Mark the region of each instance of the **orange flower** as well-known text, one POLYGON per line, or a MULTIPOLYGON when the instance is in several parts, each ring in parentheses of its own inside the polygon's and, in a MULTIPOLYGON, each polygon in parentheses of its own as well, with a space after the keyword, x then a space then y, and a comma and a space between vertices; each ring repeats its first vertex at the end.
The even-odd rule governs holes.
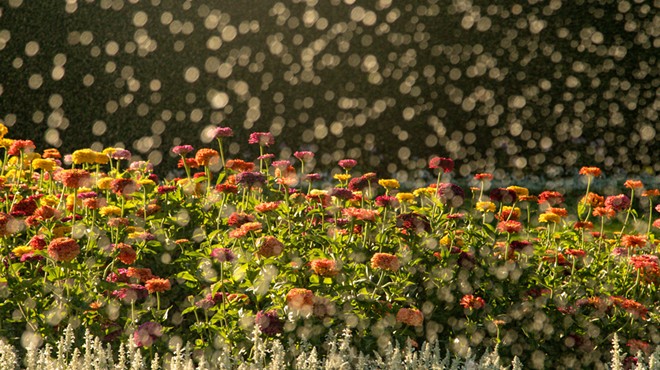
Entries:
POLYGON ((91 182, 91 178, 90 173, 84 170, 78 169, 70 169, 68 170, 63 170, 58 173, 58 177, 65 187, 70 188, 78 188, 88 186, 91 182))
POLYGON ((337 269, 336 263, 334 260, 326 259, 317 259, 310 262, 312 271, 316 274, 323 277, 331 277, 336 275, 340 272, 337 269))
POLYGON ((629 248, 640 247, 642 247, 646 245, 647 241, 646 236, 642 235, 623 235, 621 238, 621 246, 629 248))
POLYGON ((49 244, 47 250, 50 257, 56 261, 67 262, 72 261, 80 252, 80 248, 78 244, 74 239, 67 237, 61 237, 52 240, 49 244))
POLYGON ((399 269, 400 265, 399 261, 397 256, 387 253, 376 253, 371 259, 371 264, 372 268, 377 268, 390 271, 395 272, 399 269))
POLYGON ((284 248, 284 244, 276 238, 272 236, 264 236, 258 239, 256 244, 259 249, 256 253, 264 257, 274 257, 279 256, 282 252, 284 248))
POLYGON ((590 176, 597 177, 601 175, 601 169, 597 167, 582 167, 579 172, 580 175, 585 175, 590 176))
POLYGON ((131 245, 123 243, 117 243, 114 248, 119 251, 117 259, 127 265, 130 265, 134 263, 136 259, 136 252, 131 245))
POLYGON ((566 209, 562 208, 557 208, 551 207, 546 210, 547 213, 552 213, 561 217, 567 217, 568 213, 566 209))
POLYGON ((611 218, 615 216, 617 212, 613 209, 609 207, 597 207, 593 210, 592 214, 596 217, 605 217, 611 218))
POLYGON ((460 301, 460 305, 466 309, 480 309, 484 307, 486 303, 483 299, 483 298, 469 294, 464 296, 463 296, 460 301))
POLYGON ((275 210, 278 208, 281 202, 280 201, 276 201, 274 202, 269 202, 261 203, 257 205, 254 207, 257 212, 263 213, 275 210))
POLYGON ((291 308, 295 310, 308 309, 311 311, 314 303, 314 295, 312 291, 307 289, 301 288, 293 288, 287 293, 286 297, 287 305, 291 308))
POLYGON ((592 192, 590 192, 582 198, 580 202, 581 203, 586 204, 592 207, 592 208, 601 207, 604 205, 605 198, 604 197, 592 192))
POLYGON ((141 282, 145 282, 151 279, 156 277, 156 276, 152 274, 151 269, 147 268, 141 268, 129 267, 127 270, 127 276, 129 277, 133 277, 137 278, 141 282))
POLYGON ((660 190, 658 189, 650 189, 648 190, 644 190, 646 191, 642 192, 641 196, 646 197, 660 196, 660 190))
POLYGON ((411 326, 417 327, 423 325, 424 316, 422 312, 417 309, 401 308, 397 313, 396 317, 396 321, 411 326))
POLYGON ((641 181, 637 180, 633 180, 629 179, 630 180, 626 180, 624 184, 625 187, 631 189, 639 189, 643 187, 643 183, 641 181))
POLYGON ((255 164, 251 162, 247 162, 243 160, 239 159, 231 159, 226 162, 226 168, 229 169, 233 170, 237 172, 249 172, 254 170, 255 166, 255 164))
POLYGON ((162 292, 166 291, 171 289, 171 284, 169 280, 167 279, 159 278, 155 277, 146 281, 145 286, 149 293, 162 292))
POLYGON ((211 164, 216 163, 219 159, 219 155, 217 151, 212 149, 207 148, 203 148, 198 150, 195 156, 196 163, 201 166, 208 166, 211 164))

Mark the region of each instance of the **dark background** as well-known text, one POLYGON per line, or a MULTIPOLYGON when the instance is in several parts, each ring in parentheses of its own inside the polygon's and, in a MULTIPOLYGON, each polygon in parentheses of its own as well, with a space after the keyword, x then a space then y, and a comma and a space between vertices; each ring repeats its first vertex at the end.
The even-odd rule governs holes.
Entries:
POLYGON ((658 67, 659 28, 658 1, 414 1, 282 1, 81 0, 53 1, 0 0, 0 117, 10 129, 9 138, 34 140, 38 148, 58 147, 64 154, 83 147, 124 146, 138 157, 152 160, 163 175, 175 169, 175 159, 168 150, 176 144, 217 147, 204 133, 209 126, 231 126, 236 134, 228 157, 254 159, 259 150, 246 142, 251 131, 270 131, 277 137, 273 152, 285 159, 298 150, 316 151, 316 170, 333 169, 340 158, 357 158, 363 170, 373 170, 405 180, 412 174, 418 178, 432 155, 455 158, 458 177, 488 171, 501 177, 533 174, 547 178, 572 176, 583 165, 602 167, 607 173, 655 174, 660 168, 658 160, 658 67))

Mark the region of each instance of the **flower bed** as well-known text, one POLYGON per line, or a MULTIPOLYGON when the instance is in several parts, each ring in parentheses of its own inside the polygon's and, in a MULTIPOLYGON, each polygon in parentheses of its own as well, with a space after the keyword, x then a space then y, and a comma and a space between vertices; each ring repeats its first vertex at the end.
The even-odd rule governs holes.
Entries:
POLYGON ((658 245, 654 233, 660 225, 653 202, 660 192, 630 178, 620 194, 596 194, 591 180, 602 175, 597 168, 585 167, 580 172, 586 186, 584 194, 570 210, 562 193, 549 189, 534 196, 521 186, 490 188, 491 174, 474 174, 469 190, 450 182, 454 161, 437 157, 429 162, 438 179, 426 187, 403 191, 398 181, 371 173, 352 173, 356 160, 343 159, 331 179, 312 172, 313 152, 296 152, 291 159, 276 160, 267 150, 275 143, 269 133, 252 133, 249 143, 260 146, 260 156, 254 162, 225 158, 223 149, 233 132, 224 126, 216 129, 217 149, 178 145, 171 151, 180 158, 181 178, 159 181, 148 162, 130 161, 130 151, 112 148, 99 152, 84 148, 64 157, 52 148, 39 153, 30 140, 4 139, 7 129, 1 126, 3 157, 0 223, 3 257, 0 273, 0 336, 23 348, 57 340, 67 325, 87 330, 114 346, 130 338, 149 357, 186 342, 198 356, 227 347, 232 354, 255 357, 252 334, 255 328, 265 341, 278 340, 289 347, 304 341, 322 354, 328 351, 327 334, 351 330, 351 344, 365 353, 384 352, 392 344, 417 348, 431 341, 462 356, 497 346, 505 363, 517 356, 531 366, 585 367, 609 362, 613 333, 618 333, 630 358, 640 350, 649 354, 660 342, 658 245))

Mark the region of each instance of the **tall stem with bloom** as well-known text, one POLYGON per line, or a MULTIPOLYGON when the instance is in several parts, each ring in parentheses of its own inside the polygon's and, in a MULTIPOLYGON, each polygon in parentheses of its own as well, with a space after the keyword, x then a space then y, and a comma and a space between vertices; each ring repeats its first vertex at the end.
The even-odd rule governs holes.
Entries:
POLYGON ((628 222, 630 215, 632 211, 633 202, 634 198, 634 188, 631 189, 630 204, 626 213, 626 217, 623 224, 619 238, 623 234, 628 222))

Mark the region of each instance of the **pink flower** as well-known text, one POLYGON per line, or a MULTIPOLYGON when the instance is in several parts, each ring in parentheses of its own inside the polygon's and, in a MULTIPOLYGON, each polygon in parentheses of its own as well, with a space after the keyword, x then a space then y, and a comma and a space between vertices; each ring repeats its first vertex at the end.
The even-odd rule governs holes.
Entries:
POLYGON ((339 166, 345 169, 345 170, 349 170, 353 168, 357 165, 357 161, 353 159, 343 159, 338 162, 339 166))
POLYGON ((433 157, 429 162, 429 168, 431 169, 442 168, 443 172, 447 173, 451 172, 454 168, 454 162, 452 159, 448 158, 438 157, 433 157))
POLYGON ((190 145, 178 145, 180 146, 175 146, 172 150, 173 153, 182 156, 184 156, 189 153, 193 151, 195 149, 190 145))
POLYGON ((272 134, 268 132, 253 132, 252 134, 251 132, 248 142, 250 144, 257 144, 261 146, 269 146, 274 144, 274 138, 272 134))
POLYGON ((309 161, 314 158, 314 153, 309 151, 298 151, 294 153, 294 156, 298 159, 305 162, 309 161))
POLYGON ((139 326, 139 327, 134 333, 133 338, 136 346, 141 347, 148 347, 152 345, 155 340, 162 336, 162 327, 160 324, 153 322, 146 322, 139 326))
POLYGON ((233 131, 231 128, 227 127, 216 127, 212 132, 212 133, 213 138, 220 139, 218 138, 232 137, 233 135, 233 131))

